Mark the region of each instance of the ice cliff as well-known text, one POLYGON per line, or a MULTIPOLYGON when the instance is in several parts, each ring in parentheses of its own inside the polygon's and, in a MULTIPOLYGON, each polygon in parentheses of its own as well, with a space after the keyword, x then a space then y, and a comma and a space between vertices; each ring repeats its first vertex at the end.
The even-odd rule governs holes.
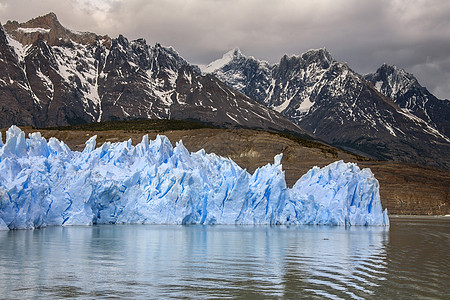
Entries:
POLYGON ((54 138, 47 140, 38 133, 31 133, 27 139, 25 133, 15 126, 7 130, 5 143, 0 139, 0 230, 37 228, 52 225, 78 225, 128 223, 161 224, 318 224, 341 225, 389 225, 387 211, 382 209, 379 193, 379 184, 369 169, 360 170, 357 165, 339 161, 322 168, 315 167, 297 181, 293 188, 287 188, 281 164, 281 155, 275 156, 274 163, 261 167, 252 174, 241 168, 231 159, 199 151, 191 154, 179 141, 174 148, 166 136, 159 136, 151 142, 147 135, 134 147, 130 141, 119 143, 106 143, 96 149, 96 137, 89 138, 83 152, 71 151, 64 143, 54 138))

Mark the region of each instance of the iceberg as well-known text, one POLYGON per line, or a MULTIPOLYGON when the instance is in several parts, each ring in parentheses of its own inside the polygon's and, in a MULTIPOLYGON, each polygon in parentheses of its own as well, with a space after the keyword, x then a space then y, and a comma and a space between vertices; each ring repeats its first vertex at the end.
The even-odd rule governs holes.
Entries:
POLYGON ((360 225, 389 225, 387 211, 382 209, 379 193, 379 184, 369 169, 361 169, 354 163, 335 162, 323 168, 314 167, 297 181, 291 189, 287 187, 281 163, 282 154, 275 156, 274 163, 261 167, 251 174, 230 159, 213 154, 208 154, 203 150, 190 153, 180 140, 174 148, 167 137, 159 135, 152 141, 145 135, 140 143, 133 147, 131 140, 118 143, 105 143, 96 149, 96 135, 90 138, 82 152, 73 151, 61 141, 51 137, 48 141, 38 132, 31 133, 27 139, 24 132, 16 126, 12 126, 7 130, 5 143, 0 139, 0 230, 29 229, 58 225, 129 224, 293 224, 360 225))

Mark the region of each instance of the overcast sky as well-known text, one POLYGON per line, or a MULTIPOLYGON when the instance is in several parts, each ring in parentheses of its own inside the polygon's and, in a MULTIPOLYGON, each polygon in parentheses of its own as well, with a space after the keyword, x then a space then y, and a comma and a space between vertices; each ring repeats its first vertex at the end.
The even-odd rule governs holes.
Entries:
POLYGON ((167 46, 172 46, 188 61, 195 64, 207 64, 232 48, 239 47, 244 54, 275 63, 285 54, 300 54, 312 48, 327 48, 336 60, 347 62, 351 68, 362 74, 373 72, 384 62, 396 65, 415 75, 419 82, 440 98, 450 98, 450 0, 444 0, 0 0, 0 21, 3 25, 8 19, 24 22, 32 18, 53 11, 64 26, 72 30, 89 31, 114 37, 122 34, 131 40, 142 37, 150 44, 158 42, 167 46))

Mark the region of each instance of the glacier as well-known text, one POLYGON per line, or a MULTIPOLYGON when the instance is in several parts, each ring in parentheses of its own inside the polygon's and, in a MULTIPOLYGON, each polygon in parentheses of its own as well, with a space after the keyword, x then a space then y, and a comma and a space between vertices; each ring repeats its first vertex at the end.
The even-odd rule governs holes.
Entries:
POLYGON ((185 147, 180 139, 174 148, 167 137, 159 135, 152 141, 147 135, 134 147, 130 140, 118 143, 107 142, 96 148, 96 135, 90 138, 82 152, 72 150, 63 142, 51 137, 48 141, 38 132, 32 133, 26 139, 24 131, 13 125, 7 130, 4 144, 0 133, 0 230, 29 229, 58 225, 127 224, 275 224, 373 225, 389 226, 387 211, 382 209, 379 192, 379 184, 370 169, 361 169, 355 164, 338 161, 322 168, 314 167, 298 180, 292 188, 287 187, 281 163, 282 154, 275 156, 274 163, 261 167, 251 174, 230 159, 213 154, 208 154, 203 150, 191 153, 185 147))

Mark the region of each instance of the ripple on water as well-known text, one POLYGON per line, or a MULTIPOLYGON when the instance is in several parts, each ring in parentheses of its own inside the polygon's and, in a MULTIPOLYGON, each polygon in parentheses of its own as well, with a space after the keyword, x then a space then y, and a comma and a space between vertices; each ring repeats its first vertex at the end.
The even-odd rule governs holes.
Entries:
POLYGON ((129 298, 146 299, 150 296, 154 298, 286 298, 290 299, 305 298, 354 299, 381 298, 450 298, 447 287, 450 272, 448 251, 450 222, 441 223, 433 221, 393 219, 390 228, 306 226, 291 227, 249 226, 145 226, 139 225, 53 228, 31 231, 0 232, 0 294, 7 299, 75 297, 81 299, 104 298, 129 298))

